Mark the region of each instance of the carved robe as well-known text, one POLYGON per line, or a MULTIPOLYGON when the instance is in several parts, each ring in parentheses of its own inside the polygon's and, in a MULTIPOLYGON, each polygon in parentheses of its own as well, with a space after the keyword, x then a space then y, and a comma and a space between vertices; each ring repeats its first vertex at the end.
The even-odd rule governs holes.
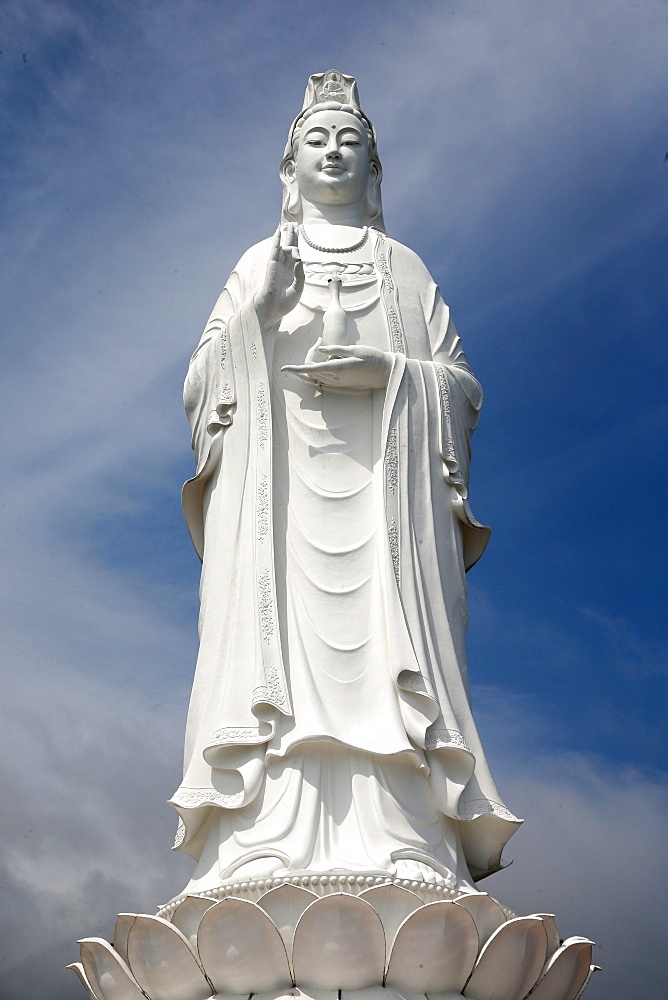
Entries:
POLYGON ((252 303, 265 273, 269 240, 252 248, 242 258, 223 291, 190 364, 184 392, 198 471, 184 488, 184 512, 196 550, 202 559, 200 648, 187 725, 183 782, 171 801, 181 817, 176 846, 201 862, 189 890, 208 889, 231 877, 238 865, 269 854, 280 859, 284 872, 345 870, 390 872, 399 857, 425 861, 457 889, 499 868, 502 848, 520 823, 499 800, 472 718, 465 660, 466 602, 465 572, 482 554, 490 532, 472 517, 467 498, 470 441, 483 399, 439 291, 417 255, 379 232, 371 233, 368 264, 345 268, 342 300, 356 339, 391 353, 393 365, 387 389, 351 393, 315 388, 281 369, 301 361, 322 331, 327 266, 309 266, 302 301, 274 330, 261 332, 252 303))

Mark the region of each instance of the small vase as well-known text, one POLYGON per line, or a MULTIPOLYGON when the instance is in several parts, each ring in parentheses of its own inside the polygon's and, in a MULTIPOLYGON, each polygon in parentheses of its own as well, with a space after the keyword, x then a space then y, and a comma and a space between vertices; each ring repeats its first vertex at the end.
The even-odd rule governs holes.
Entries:
POLYGON ((340 302, 340 293, 342 280, 338 275, 327 280, 330 287, 330 301, 323 315, 323 323, 322 342, 325 347, 334 345, 349 346, 350 342, 348 317, 340 302))

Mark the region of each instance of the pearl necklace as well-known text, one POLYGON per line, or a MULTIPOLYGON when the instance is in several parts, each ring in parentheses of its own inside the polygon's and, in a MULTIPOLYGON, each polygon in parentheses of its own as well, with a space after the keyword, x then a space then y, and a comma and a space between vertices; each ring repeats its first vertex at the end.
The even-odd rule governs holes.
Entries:
POLYGON ((368 237, 369 230, 368 226, 363 226, 363 234, 360 240, 348 247, 327 247, 317 244, 309 238, 303 225, 300 224, 299 231, 306 244, 311 248, 319 252, 326 253, 351 253, 361 248, 365 243, 368 237))

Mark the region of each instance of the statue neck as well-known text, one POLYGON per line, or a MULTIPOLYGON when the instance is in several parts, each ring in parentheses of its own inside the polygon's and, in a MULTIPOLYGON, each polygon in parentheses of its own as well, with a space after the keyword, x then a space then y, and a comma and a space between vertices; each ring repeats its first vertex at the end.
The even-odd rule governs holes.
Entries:
POLYGON ((303 222, 306 227, 317 225, 342 226, 361 228, 366 224, 361 207, 358 203, 342 205, 316 204, 302 198, 302 206, 303 222))

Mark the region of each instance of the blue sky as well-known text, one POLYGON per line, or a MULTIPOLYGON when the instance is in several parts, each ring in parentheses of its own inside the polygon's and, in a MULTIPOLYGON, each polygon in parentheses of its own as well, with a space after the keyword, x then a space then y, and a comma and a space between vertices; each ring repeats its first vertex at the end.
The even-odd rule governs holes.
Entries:
POLYGON ((440 284, 487 397, 474 443, 471 492, 475 514, 495 527, 488 553, 470 575, 470 668, 476 713, 503 796, 528 821, 510 845, 516 862, 484 887, 521 912, 554 911, 562 933, 594 937, 603 971, 586 991, 590 1000, 658 995, 665 979, 660 947, 668 929, 655 886, 665 869, 668 810, 666 738, 665 489, 668 160, 668 5, 650 0, 379 1, 325 6, 294 2, 7 0, 0 8, 0 285, 2 297, 2 646, 0 996, 66 999, 84 995, 64 965, 76 959, 76 937, 110 934, 117 911, 151 911, 186 882, 191 864, 169 853, 175 818, 165 803, 179 780, 183 729, 196 648, 198 565, 180 517, 179 485, 190 473, 189 434, 179 399, 185 366, 220 287, 242 251, 274 230, 280 210, 278 163, 309 74, 334 66, 358 77, 363 106, 376 125, 384 171, 383 199, 388 232, 418 252, 440 284))

